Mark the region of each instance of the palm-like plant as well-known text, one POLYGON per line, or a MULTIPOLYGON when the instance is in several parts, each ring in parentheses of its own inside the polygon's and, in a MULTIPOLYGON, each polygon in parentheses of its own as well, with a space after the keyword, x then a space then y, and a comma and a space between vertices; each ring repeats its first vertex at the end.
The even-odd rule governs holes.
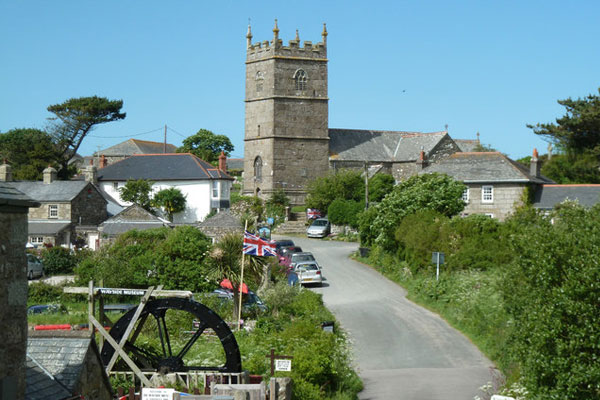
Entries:
POLYGON ((167 215, 169 221, 173 222, 173 214, 184 211, 186 207, 186 197, 179 189, 171 187, 166 189, 161 190, 155 194, 152 200, 153 206, 157 207, 162 208, 167 215))
MULTIPOLYGON (((231 233, 223 236, 214 246, 210 254, 213 266, 210 277, 218 280, 227 279, 231 282, 233 288, 234 298, 234 319, 239 315, 239 288, 241 283, 243 240, 243 235, 239 233, 231 233)), ((244 258, 244 282, 252 281, 256 282, 259 281, 263 272, 263 266, 269 262, 268 257, 259 257, 246 255, 244 258)))

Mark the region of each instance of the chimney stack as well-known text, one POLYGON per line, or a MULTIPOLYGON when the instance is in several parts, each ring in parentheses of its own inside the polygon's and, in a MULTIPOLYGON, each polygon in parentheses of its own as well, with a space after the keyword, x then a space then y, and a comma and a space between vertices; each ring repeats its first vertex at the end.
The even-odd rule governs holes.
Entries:
POLYGON ((85 181, 93 184, 97 184, 98 183, 97 176, 97 169, 94 165, 90 165, 85 168, 84 173, 85 181))
POLYGON ((218 167, 221 171, 226 172, 227 170, 226 162, 227 158, 224 153, 223 151, 222 151, 218 158, 218 167))
POLYGON ((106 158, 104 154, 102 154, 100 158, 100 166, 98 167, 103 168, 105 168, 107 166, 107 162, 106 158))
POLYGON ((539 177, 540 175, 540 170, 541 166, 539 162, 537 149, 535 148, 534 148, 532 157, 530 163, 530 175, 534 177, 539 177))
POLYGON ((6 159, 4 159, 3 163, 0 167, 0 181, 5 182, 10 182, 13 180, 12 177, 12 168, 8 163, 6 159))
POLYGON ((43 180, 44 184, 51 184, 52 182, 57 180, 57 170, 52 167, 50 164, 46 169, 43 170, 43 180))
POLYGON ((418 172, 422 171, 425 167, 426 165, 425 153, 423 149, 422 147, 419 156, 419 157, 416 162, 416 171, 418 172))

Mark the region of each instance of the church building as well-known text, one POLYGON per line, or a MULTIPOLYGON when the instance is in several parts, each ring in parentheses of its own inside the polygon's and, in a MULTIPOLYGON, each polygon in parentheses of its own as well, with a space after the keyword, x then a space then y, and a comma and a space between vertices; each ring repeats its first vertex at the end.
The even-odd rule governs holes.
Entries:
POLYGON ((276 190, 283 189, 293 204, 303 204, 308 183, 332 170, 350 168, 363 170, 368 169, 370 174, 381 172, 392 174, 398 182, 418 173, 430 163, 460 151, 460 146, 444 131, 428 133, 415 132, 330 129, 328 123, 328 84, 327 31, 324 23, 320 42, 300 41, 299 34, 285 46, 279 36, 279 30, 276 19, 271 41, 253 43, 250 25, 247 34, 246 80, 245 99, 245 136, 243 193, 267 198, 276 190))

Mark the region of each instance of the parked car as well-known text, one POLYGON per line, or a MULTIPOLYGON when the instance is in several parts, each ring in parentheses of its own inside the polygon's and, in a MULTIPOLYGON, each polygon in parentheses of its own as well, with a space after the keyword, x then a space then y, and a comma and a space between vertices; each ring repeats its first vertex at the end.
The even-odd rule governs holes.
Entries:
POLYGON ((293 271, 298 277, 299 282, 302 284, 316 284, 320 286, 322 285, 322 275, 321 270, 317 263, 313 261, 306 262, 301 262, 296 264, 293 271))
POLYGON ((279 254, 280 249, 284 247, 295 246, 294 242, 293 241, 288 239, 283 239, 285 240, 279 240, 275 242, 276 246, 276 252, 278 252, 279 254))
POLYGON ((314 262, 318 267, 318 264, 313 254, 309 252, 302 252, 298 253, 294 253, 289 256, 289 267, 293 269, 298 263, 310 262, 314 262))
POLYGON ((302 248, 298 246, 290 246, 288 247, 282 247, 279 253, 280 260, 283 258, 287 258, 290 254, 302 252, 302 248))
MULTIPOLYGON (((243 308, 246 309, 256 308, 262 312, 267 311, 267 307, 261 299, 254 292, 249 290, 247 294, 245 294, 245 299, 243 304, 243 308)), ((217 296, 216 297, 232 301, 234 297, 233 291, 229 289, 220 288, 213 291, 212 295, 217 296)))
POLYGON ((44 273, 44 269, 43 264, 38 258, 31 254, 27 253, 26 255, 27 259, 27 277, 29 280, 33 279, 37 277, 42 277, 44 273))
POLYGON ((64 313, 68 313, 68 312, 65 306, 61 304, 46 304, 42 305, 33 305, 27 308, 27 314, 33 315, 34 314, 43 314, 64 313))
POLYGON ((307 236, 310 237, 322 238, 328 236, 331 231, 331 226, 329 221, 325 218, 318 218, 313 221, 311 225, 307 229, 307 236))

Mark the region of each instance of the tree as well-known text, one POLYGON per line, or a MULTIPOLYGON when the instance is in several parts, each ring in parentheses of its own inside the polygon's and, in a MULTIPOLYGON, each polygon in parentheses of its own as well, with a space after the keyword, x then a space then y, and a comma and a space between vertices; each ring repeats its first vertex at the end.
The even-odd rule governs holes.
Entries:
MULTIPOLYGON (((241 282, 241 274, 243 243, 243 235, 238 233, 230 233, 223 236, 214 246, 210 254, 212 261, 212 271, 210 277, 216 280, 228 279, 232 283, 234 298, 234 319, 237 319, 239 312, 239 289, 241 282)), ((256 283, 260 280, 264 264, 269 262, 269 257, 245 256, 244 267, 244 284, 253 281, 256 283)))
POLYGON ((464 209, 464 203, 462 195, 465 185, 444 174, 434 173, 414 176, 396 186, 380 203, 373 207, 374 211, 364 213, 360 218, 361 241, 366 245, 377 243, 387 250, 392 250, 394 246, 394 232, 404 217, 408 215, 424 209, 432 210, 449 217, 457 214, 464 209), (363 230, 369 234, 364 234, 363 230))
POLYGON ((49 165, 57 166, 58 156, 56 147, 51 136, 42 130, 34 129, 13 129, 0 135, 0 161, 6 159, 12 168, 14 180, 40 180, 42 177, 42 171, 49 165))
POLYGON ((563 100, 558 100, 558 103, 566 108, 566 112, 563 117, 556 119, 556 124, 550 123, 531 125, 526 125, 533 130, 535 134, 545 137, 549 141, 558 145, 558 147, 566 150, 568 154, 574 153, 578 154, 587 150, 595 149, 600 146, 600 96, 596 95, 588 95, 587 97, 574 100, 570 98, 563 100))
POLYGON ((72 98, 62 103, 49 106, 47 110, 56 116, 49 119, 55 123, 51 126, 51 132, 57 147, 60 167, 59 174, 62 178, 68 178, 68 168, 69 162, 76 153, 85 137, 96 125, 118 120, 124 119, 127 113, 120 113, 123 105, 123 100, 112 100, 102 97, 93 96, 93 97, 72 98))
POLYGON ((177 188, 172 187, 165 189, 161 190, 155 194, 151 202, 154 207, 161 208, 166 214, 169 221, 173 222, 173 214, 184 211, 186 207, 186 198, 181 191, 177 188))
POLYGON ((365 188, 363 179, 360 171, 351 170, 347 169, 338 171, 316 179, 309 183, 307 190, 306 206, 309 208, 315 208, 325 212, 331 203, 336 199, 360 201, 364 201, 364 192, 365 188))
POLYGON ((391 174, 379 173, 369 179, 368 184, 368 188, 369 202, 380 202, 387 193, 391 192, 394 186, 395 182, 394 178, 391 174))
POLYGON ((149 211, 151 210, 151 195, 153 183, 147 180, 141 179, 137 180, 128 180, 124 186, 118 189, 120 196, 123 201, 134 203, 149 211))
POLYGON ((214 164, 218 161, 218 157, 222 151, 228 157, 235 148, 228 137, 224 135, 218 135, 206 129, 200 129, 196 134, 183 140, 183 145, 177 149, 177 153, 191 153, 208 162, 214 164))

